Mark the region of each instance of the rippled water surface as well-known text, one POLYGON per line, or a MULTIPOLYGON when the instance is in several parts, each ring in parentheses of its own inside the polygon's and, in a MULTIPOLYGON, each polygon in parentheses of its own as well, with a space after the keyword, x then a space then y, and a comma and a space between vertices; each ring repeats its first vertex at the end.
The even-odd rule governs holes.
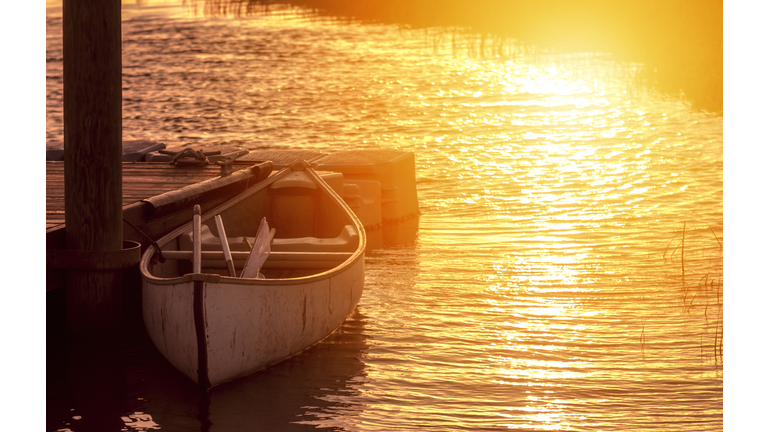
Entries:
MULTIPOLYGON (((352 431, 411 430, 722 430, 723 398, 722 363, 723 115, 694 111, 682 101, 661 97, 635 85, 636 65, 618 63, 605 54, 552 54, 512 48, 503 56, 476 56, 438 32, 315 20, 293 11, 243 19, 209 19, 187 13, 178 5, 123 5, 123 139, 157 139, 171 145, 238 145, 248 148, 309 148, 323 150, 394 148, 415 152, 421 218, 372 235, 366 258, 366 287, 356 314, 341 330, 307 352, 255 375, 215 388, 207 401, 143 339, 127 342, 117 358, 85 360, 74 355, 48 374, 47 430, 280 430, 325 428, 352 431)), ((62 140, 61 9, 48 7, 47 140, 62 140)))

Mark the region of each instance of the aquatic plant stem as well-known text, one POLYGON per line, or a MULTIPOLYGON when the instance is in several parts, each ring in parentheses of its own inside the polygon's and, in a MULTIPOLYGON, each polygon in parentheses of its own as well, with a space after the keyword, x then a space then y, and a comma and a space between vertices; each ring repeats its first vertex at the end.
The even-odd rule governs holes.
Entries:
POLYGON ((720 337, 719 352, 721 360, 722 362, 722 355, 723 335, 723 331, 722 327, 724 323, 723 324, 722 315, 722 301, 720 301, 720 289, 722 285, 722 282, 719 282, 717 287, 718 295, 718 316, 720 319, 720 327, 721 325, 720 337))
MULTIPOLYGON (((675 237, 673 237, 669 242, 663 254, 663 258, 666 259, 666 253, 668 249, 675 237)), ((674 254, 674 251, 673 252, 674 254)))
POLYGON ((715 325, 716 329, 715 334, 714 347, 713 345, 715 359, 717 360, 718 349, 718 335, 720 324, 717 320, 720 316, 721 302, 720 304, 719 298, 720 294, 719 293, 719 284, 717 288, 718 310, 718 317, 716 318, 715 325))
POLYGON ((645 321, 643 318, 642 323, 641 334, 640 338, 641 346, 641 352, 643 360, 645 360, 645 352, 644 354, 645 348, 645 335, 644 333, 645 321))
POLYGON ((723 249, 722 244, 717 236, 709 225, 708 226, 708 227, 717 241, 720 246, 721 251, 723 249))
POLYGON ((683 283, 685 283, 685 254, 684 256, 685 239, 686 223, 684 220, 684 225, 682 238, 681 257, 681 264, 683 283))

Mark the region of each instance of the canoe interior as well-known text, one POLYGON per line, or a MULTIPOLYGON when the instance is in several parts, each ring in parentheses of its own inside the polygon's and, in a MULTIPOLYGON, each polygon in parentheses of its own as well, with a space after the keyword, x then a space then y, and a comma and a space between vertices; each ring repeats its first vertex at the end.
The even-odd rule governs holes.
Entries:
MULTIPOLYGON (((358 249, 360 242, 358 229, 350 216, 325 189, 306 181, 310 177, 305 175, 304 181, 290 180, 282 173, 258 186, 242 200, 235 200, 203 216, 203 229, 209 236, 203 236, 203 251, 222 251, 220 235, 214 219, 215 214, 221 215, 229 246, 233 253, 237 276, 242 271, 243 265, 257 232, 261 219, 265 217, 270 228, 274 230, 274 238, 271 243, 272 253, 260 272, 268 279, 286 279, 304 277, 322 273, 336 267, 358 249)), ((171 258, 160 264, 156 259, 148 267, 149 273, 156 278, 176 278, 192 272, 191 255, 180 258, 174 251, 191 251, 191 229, 174 237, 162 240, 160 246, 164 254, 171 258)), ((222 253, 215 257, 202 257, 202 273, 230 276, 222 253)))

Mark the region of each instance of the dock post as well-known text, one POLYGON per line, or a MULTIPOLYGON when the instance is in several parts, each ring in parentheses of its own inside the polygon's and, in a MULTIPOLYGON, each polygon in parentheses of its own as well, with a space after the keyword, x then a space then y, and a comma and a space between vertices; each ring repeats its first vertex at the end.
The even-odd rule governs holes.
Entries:
MULTIPOLYGON (((122 93, 121 58, 121 0, 68 0, 63 3, 63 84, 65 217, 66 250, 109 251, 122 249, 122 208, 121 115, 122 93)), ((122 270, 69 270, 66 279, 68 332, 73 335, 97 336, 108 334, 121 324, 122 270)))

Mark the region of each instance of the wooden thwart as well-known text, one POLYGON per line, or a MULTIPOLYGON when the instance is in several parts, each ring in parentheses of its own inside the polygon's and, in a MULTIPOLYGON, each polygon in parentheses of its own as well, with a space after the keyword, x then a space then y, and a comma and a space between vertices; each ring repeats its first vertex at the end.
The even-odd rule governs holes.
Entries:
MULTIPOLYGON (((352 252, 280 252, 272 251, 269 256, 269 260, 278 261, 284 261, 307 260, 319 261, 342 262, 352 256, 352 252)), ((163 250, 163 255, 166 259, 177 260, 193 260, 193 251, 181 251, 163 250)), ((202 260, 212 260, 219 259, 224 263, 225 256, 223 251, 201 251, 200 254, 202 260)), ((245 261, 250 252, 244 251, 230 251, 233 261, 245 261)))
MULTIPOLYGON (((264 264, 264 268, 322 268, 335 266, 349 259, 354 254, 349 252, 278 252, 272 251, 264 264)), ((225 268, 226 264, 224 251, 200 251, 201 267, 206 268, 225 268)), ((194 251, 163 251, 163 257, 168 260, 193 260, 194 251)), ((233 266, 242 268, 251 252, 241 251, 230 251, 233 266)))

